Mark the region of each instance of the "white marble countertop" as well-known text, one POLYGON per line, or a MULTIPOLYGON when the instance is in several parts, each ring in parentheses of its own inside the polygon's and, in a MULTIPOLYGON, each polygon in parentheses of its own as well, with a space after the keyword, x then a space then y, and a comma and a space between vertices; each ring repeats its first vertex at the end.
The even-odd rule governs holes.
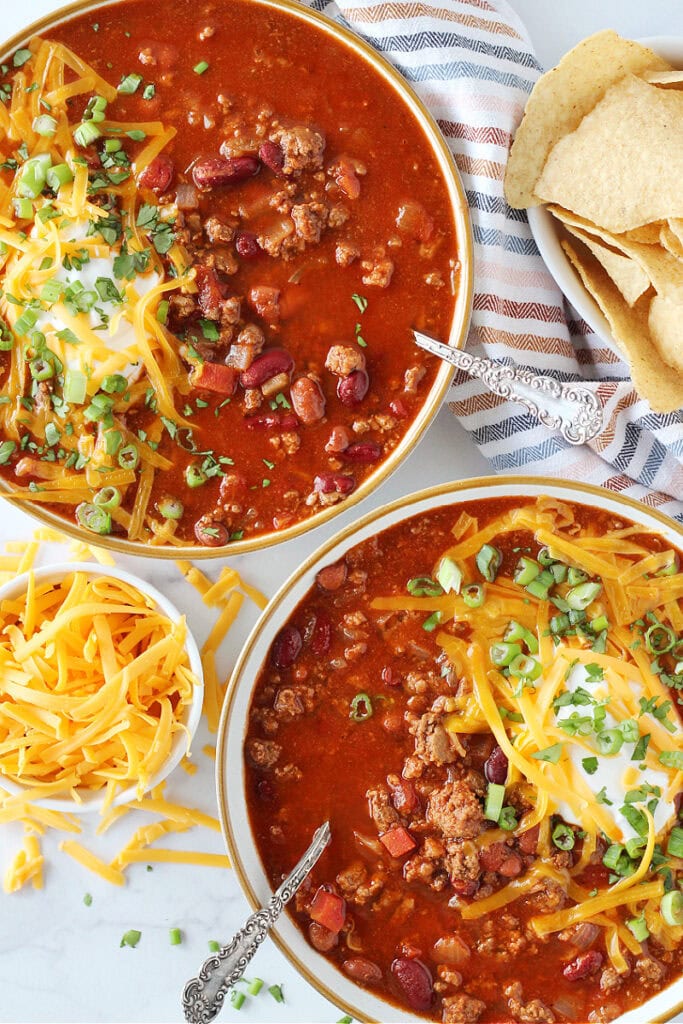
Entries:
MULTIPOLYGON (((98 880, 59 851, 57 834, 43 839, 47 864, 44 889, 0 896, 0 1022, 156 1022, 181 1021, 180 996, 185 980, 194 975, 208 953, 207 940, 227 940, 249 911, 232 873, 211 869, 158 864, 150 874, 142 863, 130 870, 128 886, 118 889, 98 880), (118 948, 122 934, 133 927, 143 933, 137 949, 118 948), (170 927, 182 928, 183 944, 170 946, 170 927), (84 893, 92 894, 92 906, 84 906, 84 893)), ((271 549, 233 560, 246 579, 270 594, 312 549, 355 516, 411 490, 439 482, 488 473, 488 466, 450 414, 443 410, 418 449, 380 491, 330 526, 277 550, 271 549)), ((580 0, 559 4, 538 0, 513 0, 512 6, 524 17, 543 63, 551 64, 576 41, 601 27, 613 27, 630 36, 683 33, 683 7, 678 0, 580 0)), ((266 992, 246 1004, 238 1016, 243 1021, 334 1022, 342 1015, 298 976, 271 942, 259 952, 251 973, 283 986, 286 1002, 278 1006, 266 992)), ((156 585, 188 612, 190 626, 201 644, 209 629, 209 615, 171 563, 122 558, 120 563, 156 585)), ((198 773, 191 777, 178 768, 168 785, 168 796, 216 814, 212 762, 200 752, 203 745, 215 741, 202 726, 195 745, 198 773)), ((2 0, 2 37, 8 36, 23 25, 59 6, 58 0, 2 0)), ((102 837, 91 838, 94 825, 87 825, 83 841, 108 859, 148 817, 127 818, 102 837)), ((167 838, 163 845, 224 853, 221 835, 203 829, 167 838)), ((0 540, 30 537, 35 525, 26 515, 5 505, 0 522, 0 540)), ((256 608, 246 603, 220 667, 227 676, 241 642, 257 618, 256 608)), ((17 825, 0 828, 0 866, 4 868, 21 844, 21 830, 17 825)), ((222 1019, 236 1019, 235 1011, 228 1006, 222 1019)))

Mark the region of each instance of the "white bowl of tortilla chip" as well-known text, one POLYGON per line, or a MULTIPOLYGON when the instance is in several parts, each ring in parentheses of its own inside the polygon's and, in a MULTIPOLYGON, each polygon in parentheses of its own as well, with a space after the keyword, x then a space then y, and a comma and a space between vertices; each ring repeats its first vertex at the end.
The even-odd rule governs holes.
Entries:
POLYGON ((683 37, 658 37, 635 43, 603 31, 580 44, 534 89, 513 146, 506 178, 506 194, 511 206, 526 207, 533 236, 553 278, 582 318, 612 348, 629 363, 635 388, 656 412, 671 412, 683 406, 683 189, 683 73, 672 69, 683 67, 683 37))

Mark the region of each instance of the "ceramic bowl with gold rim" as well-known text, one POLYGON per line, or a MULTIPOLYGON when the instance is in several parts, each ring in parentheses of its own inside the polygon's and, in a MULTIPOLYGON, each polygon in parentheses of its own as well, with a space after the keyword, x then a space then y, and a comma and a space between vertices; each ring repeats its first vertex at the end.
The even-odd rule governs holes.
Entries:
POLYGON ((659 602, 680 604, 683 527, 655 510, 600 488, 528 477, 497 477, 437 486, 371 512, 322 545, 280 588, 249 637, 230 682, 219 731, 217 777, 221 821, 234 870, 252 907, 261 906, 305 848, 315 827, 329 817, 333 838, 295 912, 282 917, 273 932, 276 943, 302 975, 327 998, 360 1021, 441 1019, 440 995, 408 1003, 395 961, 416 957, 412 973, 444 981, 444 1021, 466 1010, 483 1022, 516 1017, 509 999, 525 1005, 540 997, 556 1020, 618 1019, 621 1024, 672 1020, 681 1006, 680 931, 671 923, 669 883, 647 870, 659 830, 665 859, 668 832, 675 824, 681 733, 663 696, 677 697, 652 675, 653 650, 680 643, 659 602), (608 946, 600 929, 626 890, 631 900, 616 945, 608 946), (674 964, 661 992, 643 983, 643 956, 674 964), (631 832, 635 791, 643 782, 645 772, 655 799, 637 820, 647 834, 631 832), (471 789, 452 794, 468 814, 444 819, 440 793, 463 784, 471 789), (477 843, 471 876, 440 857, 453 854, 477 843), (432 871, 416 882, 424 838, 432 841, 432 871), (505 936, 476 930, 514 927, 525 952, 509 950, 505 936), (418 741, 424 715, 439 734, 438 750, 418 741), (647 717, 650 686, 665 721, 663 730, 647 717), (509 759, 499 779, 488 762, 498 746, 509 759), (616 964, 613 993, 599 989, 600 972, 616 964), (615 875, 600 859, 631 849, 615 875), (398 910, 406 893, 413 904, 393 920, 379 899, 398 910), (577 963, 591 968, 583 987, 571 976, 577 963), (563 893, 552 908, 537 894, 553 888, 563 893), (518 838, 535 824, 542 830, 529 847, 518 838), (462 989, 449 985, 443 966, 463 976, 462 989), (630 915, 647 917, 650 942, 630 915), (572 922, 590 922, 572 945, 572 922), (456 762, 467 755, 468 782, 456 762), (524 992, 504 992, 519 977, 524 992), (587 706, 598 716, 582 728, 587 706), (493 952, 477 945, 490 933, 493 952), (572 728, 557 723, 573 712, 572 728))
POLYGON ((71 535, 97 533, 104 547, 141 555, 209 557, 255 549, 297 536, 364 498, 394 470, 422 437, 445 394, 452 371, 414 348, 412 327, 429 330, 457 348, 465 342, 471 308, 472 246, 467 201, 451 154, 433 118, 399 73, 361 39, 323 15, 289 0, 223 0, 204 13, 188 0, 173 4, 173 20, 153 19, 143 0, 84 1, 47 16, 1 46, 8 71, 2 88, 14 98, 0 110, 4 180, 0 196, 4 248, 0 396, 0 495, 71 535), (90 508, 107 484, 121 492, 104 514, 90 508))

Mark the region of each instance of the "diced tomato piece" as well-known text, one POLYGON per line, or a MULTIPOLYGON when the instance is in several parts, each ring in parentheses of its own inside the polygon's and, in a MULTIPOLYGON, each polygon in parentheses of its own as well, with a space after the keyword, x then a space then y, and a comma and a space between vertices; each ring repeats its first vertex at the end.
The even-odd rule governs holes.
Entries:
POLYGON ((410 852, 416 848, 417 844, 409 831, 405 828, 401 826, 397 826, 380 836, 381 841, 392 857, 398 858, 410 852))
POLYGON ((236 389, 239 374, 234 368, 218 363, 204 362, 193 370, 191 381, 193 387, 229 396, 233 395, 236 389))
POLYGON ((337 935, 345 924, 346 912, 346 905, 344 899, 321 886, 316 893, 311 904, 310 913, 311 919, 337 935))

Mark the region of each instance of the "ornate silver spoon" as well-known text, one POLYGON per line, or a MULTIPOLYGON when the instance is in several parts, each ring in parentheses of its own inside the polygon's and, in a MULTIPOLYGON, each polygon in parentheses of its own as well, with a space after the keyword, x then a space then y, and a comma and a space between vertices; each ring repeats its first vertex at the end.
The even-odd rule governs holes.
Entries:
POLYGON ((522 405, 550 429, 559 431, 566 441, 574 445, 582 445, 599 434, 603 427, 603 414, 600 402, 592 391, 574 382, 561 383, 550 377, 535 374, 528 370, 505 365, 451 347, 416 330, 414 336, 418 346, 450 363, 482 381, 494 394, 522 405))
POLYGON ((267 907, 252 914, 230 942, 205 961, 197 976, 189 981, 185 986, 182 999, 185 1019, 192 1024, 207 1024, 214 1019, 222 1008, 227 991, 241 979, 249 963, 288 902, 294 895, 329 843, 331 836, 329 822, 325 822, 315 833, 309 847, 297 865, 272 896, 267 907))

